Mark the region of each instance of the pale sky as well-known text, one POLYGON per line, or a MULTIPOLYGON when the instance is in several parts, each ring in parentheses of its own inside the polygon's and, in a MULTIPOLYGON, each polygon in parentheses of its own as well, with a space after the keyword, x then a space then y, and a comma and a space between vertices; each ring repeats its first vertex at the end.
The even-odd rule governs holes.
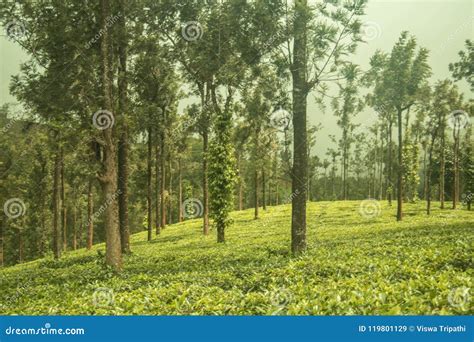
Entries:
MULTIPOLYGON (((464 40, 469 39, 474 39, 474 0, 421 0, 417 1, 403 0, 391 1, 375 0, 369 2, 363 19, 366 23, 366 31, 368 42, 359 46, 352 61, 360 65, 363 70, 367 69, 370 56, 378 49, 389 52, 402 31, 406 30, 416 37, 419 45, 430 50, 429 61, 433 71, 432 83, 439 79, 450 78, 451 74, 448 69, 448 64, 458 60, 458 52, 464 48, 464 40)), ((0 104, 16 102, 14 97, 10 95, 8 90, 11 76, 18 73, 20 64, 28 58, 18 45, 6 39, 2 30, 0 38, 0 104)), ((317 147, 315 151, 319 156, 323 156, 327 148, 332 145, 327 134, 334 134, 338 136, 339 131, 329 106, 323 114, 310 95, 308 109, 308 119, 311 124, 322 123, 323 129, 317 134, 317 147)), ((365 109, 358 117, 356 121, 364 126, 373 123, 376 115, 369 109, 365 109)), ((465 81, 456 82, 467 98, 473 98, 468 85, 465 81)))

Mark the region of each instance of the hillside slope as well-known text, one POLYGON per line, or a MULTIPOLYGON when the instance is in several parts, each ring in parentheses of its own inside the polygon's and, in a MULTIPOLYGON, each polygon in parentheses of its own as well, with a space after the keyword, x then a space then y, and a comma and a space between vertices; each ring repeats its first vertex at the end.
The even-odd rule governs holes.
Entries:
POLYGON ((132 236, 132 255, 125 257, 125 270, 117 276, 105 268, 97 250, 104 250, 104 245, 94 246, 94 250, 69 252, 59 261, 44 259, 0 270, 0 314, 203 314, 304 314, 472 314, 474 292, 469 288, 474 282, 474 214, 465 210, 439 210, 436 202, 432 217, 426 217, 423 204, 407 204, 405 218, 400 224, 395 221, 395 207, 389 208, 383 202, 380 215, 372 217, 370 209, 360 212, 360 201, 320 202, 308 204, 308 253, 298 258, 289 256, 290 220, 291 207, 287 205, 271 207, 257 220, 253 220, 253 210, 233 212, 234 224, 227 232, 227 243, 217 245, 214 230, 208 238, 201 235, 199 219, 169 226, 150 243, 146 241, 146 231, 132 236))

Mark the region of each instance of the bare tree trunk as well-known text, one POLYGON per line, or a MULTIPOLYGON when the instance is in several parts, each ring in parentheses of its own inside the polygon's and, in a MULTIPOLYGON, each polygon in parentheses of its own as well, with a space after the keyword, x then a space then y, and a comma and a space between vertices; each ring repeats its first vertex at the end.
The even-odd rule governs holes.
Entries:
POLYGON ((58 150, 55 157, 54 165, 53 186, 52 202, 53 200, 53 250, 55 259, 59 259, 61 255, 61 234, 59 222, 60 210, 59 204, 60 194, 59 192, 60 188, 61 159, 59 150, 58 150))
POLYGON ((267 210, 266 205, 266 179, 265 170, 263 167, 261 172, 262 176, 262 200, 263 210, 267 210))
POLYGON ((163 128, 161 137, 160 146, 160 153, 161 169, 160 188, 161 198, 160 202, 161 206, 161 229, 164 229, 166 225, 166 200, 165 193, 166 171, 166 166, 165 161, 166 163, 165 142, 166 136, 165 129, 163 128))
POLYGON ((427 215, 430 215, 431 211, 431 178, 432 166, 433 160, 432 162, 433 156, 432 158, 434 144, 436 136, 436 134, 434 134, 432 138, 431 143, 429 150, 429 155, 428 168, 426 174, 426 191, 427 210, 426 208, 427 215))
POLYGON ((182 207, 183 203, 183 198, 182 179, 182 166, 181 157, 179 157, 178 162, 178 222, 182 222, 183 220, 183 209, 182 207))
POLYGON ((73 220, 72 224, 73 226, 73 250, 76 250, 77 248, 77 229, 76 225, 77 221, 77 209, 75 205, 74 204, 73 211, 73 220))
POLYGON ((152 145, 152 135, 153 133, 151 127, 151 123, 148 129, 148 141, 147 148, 148 146, 147 155, 147 217, 147 227, 148 233, 147 237, 148 241, 152 241, 152 229, 153 225, 152 208, 152 145))
POLYGON ((88 189, 88 210, 87 214, 88 218, 87 229, 87 248, 89 251, 92 247, 93 243, 93 235, 94 231, 93 226, 93 182, 92 176, 89 180, 88 189))
POLYGON ((130 253, 130 237, 128 214, 128 170, 129 166, 128 155, 128 134, 127 111, 127 89, 128 85, 127 78, 127 44, 128 46, 126 27, 126 17, 125 10, 126 4, 125 0, 118 1, 120 15, 118 20, 119 32, 119 36, 118 52, 119 56, 118 75, 118 108, 121 119, 120 135, 118 145, 118 186, 119 192, 118 197, 119 219, 119 224, 121 239, 121 252, 126 254, 130 253))
POLYGON ((393 121, 390 117, 389 119, 388 140, 388 186, 390 187, 390 191, 388 193, 388 202, 390 207, 392 204, 392 196, 394 188, 393 186, 392 175, 393 166, 392 157, 392 139, 393 121))
POLYGON ((397 221, 401 221, 403 217, 403 211, 402 207, 403 203, 403 163, 402 152, 403 148, 402 125, 402 111, 398 109, 398 144, 399 142, 398 151, 398 157, 399 167, 398 171, 397 194, 397 221))
POLYGON ((259 193, 258 178, 258 170, 255 166, 254 177, 254 219, 258 219, 259 217, 259 201, 258 197, 259 193))
POLYGON ((441 145, 440 166, 440 183, 439 188, 440 194, 439 192, 440 198, 440 208, 444 210, 445 198, 445 137, 444 128, 441 133, 441 145))
MULTIPOLYGON (((110 266, 115 270, 121 270, 122 266, 122 260, 120 234, 118 222, 118 207, 116 198, 117 184, 117 163, 116 146, 114 140, 113 125, 102 131, 102 137, 104 142, 103 149, 103 153, 102 168, 98 176, 104 196, 108 202, 105 211, 106 254, 106 264, 110 266)), ((110 53, 109 49, 110 45, 108 33, 108 19, 110 15, 110 9, 108 0, 100 0, 101 18, 101 26, 102 36, 100 49, 102 66, 101 71, 102 75, 102 92, 104 109, 111 111, 113 108, 111 94, 110 68, 109 61, 110 53)))
POLYGON ((293 62, 291 70, 292 74, 293 104, 294 150, 292 173, 292 213, 291 236, 291 249, 293 254, 298 254, 306 250, 306 201, 307 167, 308 163, 307 158, 307 119, 306 115, 307 107, 307 82, 306 78, 307 56, 307 30, 308 12, 307 0, 301 0, 295 3, 294 37, 293 48, 293 62))
POLYGON ((62 238, 63 242, 63 251, 67 251, 67 209, 65 199, 64 175, 64 154, 62 146, 60 151, 61 157, 61 166, 60 164, 61 170, 61 176, 60 174, 61 180, 61 186, 60 193, 61 201, 61 212, 62 210, 61 219, 61 228, 63 236, 62 238))
POLYGON ((160 155, 158 143, 157 141, 155 144, 155 150, 156 148, 155 155, 155 195, 156 199, 155 203, 156 229, 155 231, 156 235, 160 234, 161 232, 160 205, 160 201, 161 203, 160 196, 160 155))
POLYGON ((202 178, 203 186, 203 235, 209 235, 209 215, 208 180, 208 162, 207 158, 208 152, 208 134, 207 129, 203 132, 203 165, 202 163, 203 171, 203 180, 202 178))
POLYGON ((169 199, 168 203, 169 207, 168 216, 168 222, 169 224, 173 224, 173 218, 172 214, 173 214, 172 208, 173 210, 172 195, 172 184, 173 180, 172 165, 172 160, 171 153, 169 153, 169 161, 168 159, 169 165, 169 175, 168 180, 169 178, 169 184, 168 199, 169 199))

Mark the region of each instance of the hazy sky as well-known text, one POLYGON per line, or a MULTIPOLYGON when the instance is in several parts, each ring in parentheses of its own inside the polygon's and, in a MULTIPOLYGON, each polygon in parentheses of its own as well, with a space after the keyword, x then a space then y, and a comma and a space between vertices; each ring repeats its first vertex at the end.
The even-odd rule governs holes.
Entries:
MULTIPOLYGON (((359 46, 355 55, 352 60, 363 68, 367 69, 370 56, 378 49, 389 52, 402 31, 406 30, 417 37, 419 45, 428 48, 430 52, 429 61, 433 71, 432 81, 451 77, 448 68, 449 63, 458 60, 458 52, 464 48, 464 40, 469 39, 474 39, 474 0, 423 0, 417 1, 405 0, 391 1, 379 0, 369 2, 364 19, 368 42, 359 46)), ((18 45, 8 40, 3 34, 0 38, 0 105, 7 102, 15 102, 15 98, 9 95, 8 89, 11 76, 19 72, 19 65, 27 58, 18 45)), ((321 123, 323 128, 318 134, 316 154, 323 156, 327 148, 331 145, 328 134, 339 134, 336 121, 329 108, 323 113, 310 95, 308 113, 309 122, 313 124, 321 123)), ((376 116, 369 108, 358 115, 357 122, 362 123, 361 129, 366 125, 372 124, 376 116)), ((462 81, 457 83, 468 99, 473 97, 466 82, 462 81)))

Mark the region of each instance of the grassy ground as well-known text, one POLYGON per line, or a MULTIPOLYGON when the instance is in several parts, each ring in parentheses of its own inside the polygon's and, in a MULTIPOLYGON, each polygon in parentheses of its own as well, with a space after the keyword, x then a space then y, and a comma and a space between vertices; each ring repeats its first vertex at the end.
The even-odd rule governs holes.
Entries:
POLYGON ((96 245, 93 251, 70 252, 61 260, 44 259, 0 270, 0 314, 200 314, 213 315, 236 314, 288 314, 292 315, 341 314, 474 314, 474 290, 469 288, 474 282, 474 212, 447 209, 440 211, 436 202, 431 218, 424 214, 424 204, 407 204, 404 222, 397 223, 394 216, 395 208, 382 203, 380 215, 372 217, 370 209, 359 211, 361 201, 321 202, 308 204, 308 253, 297 258, 289 256, 290 220, 291 207, 287 205, 271 207, 257 220, 253 220, 253 210, 234 212, 234 224, 226 233, 227 243, 218 245, 215 241, 215 232, 204 238, 200 233, 200 219, 169 226, 151 243, 147 242, 145 231, 132 237, 133 254, 125 258, 125 271, 117 276, 105 268, 97 250, 104 250, 104 245, 96 245))

